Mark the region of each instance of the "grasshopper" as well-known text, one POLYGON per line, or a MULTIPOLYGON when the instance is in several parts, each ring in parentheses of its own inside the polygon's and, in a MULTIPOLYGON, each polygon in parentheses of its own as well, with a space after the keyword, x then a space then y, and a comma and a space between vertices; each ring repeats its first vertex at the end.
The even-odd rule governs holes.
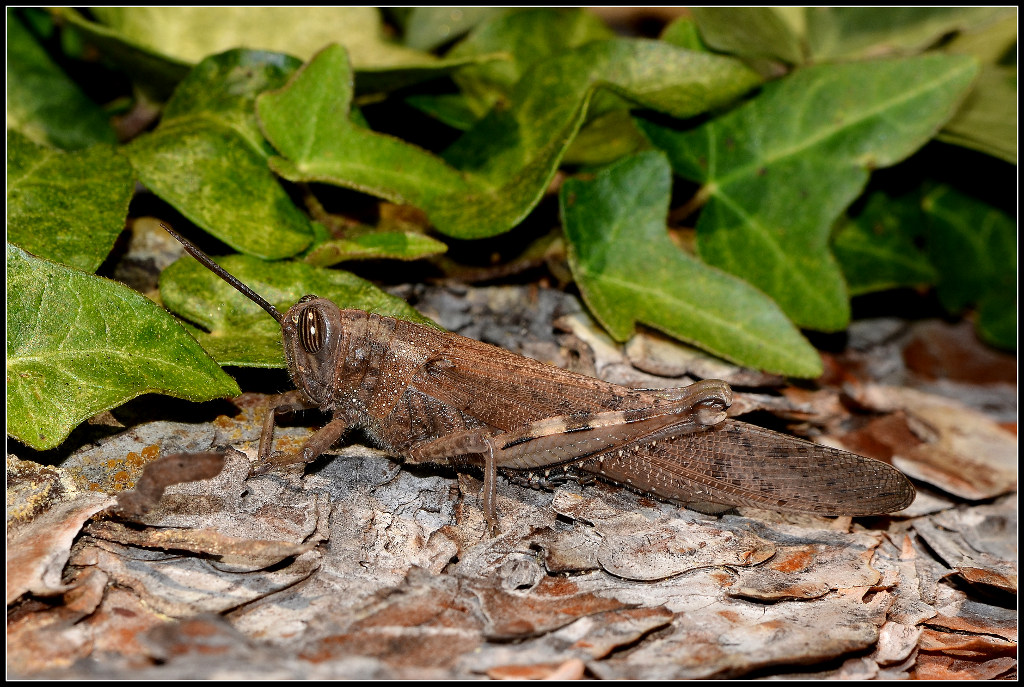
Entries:
POLYGON ((915 488, 902 473, 885 463, 726 418, 733 392, 725 381, 710 379, 670 390, 631 389, 545 364, 469 338, 385 316, 336 306, 332 301, 307 294, 283 314, 170 227, 162 225, 197 260, 257 304, 281 325, 286 362, 296 391, 285 393, 264 419, 254 473, 263 473, 288 464, 308 463, 332 447, 351 428, 361 426, 381 448, 412 463, 430 462, 483 467, 483 514, 492 533, 499 529, 495 501, 497 471, 533 471, 569 467, 656 497, 699 507, 744 506, 827 515, 873 515, 902 510, 914 500, 915 488), (312 408, 331 413, 331 420, 293 454, 271 453, 276 414, 312 408))

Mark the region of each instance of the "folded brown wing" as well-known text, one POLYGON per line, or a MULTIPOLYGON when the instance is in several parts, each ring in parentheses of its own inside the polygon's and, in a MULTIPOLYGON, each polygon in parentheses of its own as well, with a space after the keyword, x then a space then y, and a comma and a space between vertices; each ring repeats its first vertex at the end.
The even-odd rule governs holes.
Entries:
POLYGON ((912 503, 916 494, 914 487, 904 475, 890 465, 845 451, 816 444, 745 423, 730 420, 706 431, 674 437, 620 455, 613 453, 606 454, 598 461, 581 465, 582 470, 660 497, 685 502, 706 502, 826 515, 873 515, 901 510, 912 503))

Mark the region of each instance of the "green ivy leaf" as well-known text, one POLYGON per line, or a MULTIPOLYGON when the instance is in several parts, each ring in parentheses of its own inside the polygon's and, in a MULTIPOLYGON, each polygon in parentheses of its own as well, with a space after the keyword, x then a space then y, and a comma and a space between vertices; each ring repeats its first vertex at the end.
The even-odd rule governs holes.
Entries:
POLYGON ((87 19, 73 8, 62 7, 49 10, 69 25, 89 43, 96 46, 103 56, 130 76, 136 88, 155 102, 165 101, 171 94, 175 86, 186 76, 192 65, 164 54, 158 48, 150 49, 133 43, 117 31, 101 23, 87 19))
POLYGON ((403 43, 408 47, 423 51, 429 51, 448 43, 464 34, 475 26, 492 18, 510 11, 508 8, 480 7, 413 7, 403 14, 401 21, 404 31, 403 43))
POLYGON ((983 63, 1006 66, 1015 65, 1018 39, 1018 11, 1013 8, 1002 8, 1003 12, 998 12, 995 19, 967 27, 951 39, 942 43, 942 50, 950 54, 958 54, 973 55, 983 63))
POLYGON ((1006 8, 1005 14, 1001 14, 997 20, 961 33, 942 47, 946 53, 976 56, 982 63, 982 69, 974 88, 953 118, 949 120, 938 136, 940 140, 981 151, 1015 164, 1017 160, 1017 77, 1016 56, 1018 36, 1016 9, 1006 8))
POLYGON ((127 160, 118 154, 112 146, 100 145, 80 151, 68 153, 36 144, 14 131, 9 131, 7 151, 7 228, 9 241, 37 255, 93 273, 106 257, 123 228, 134 187, 132 170, 127 160))
POLYGON ((165 99, 190 66, 214 54, 238 48, 258 49, 307 58, 327 44, 340 41, 350 49, 356 68, 361 71, 360 89, 364 91, 386 91, 442 76, 464 65, 492 58, 441 60, 429 54, 388 41, 378 8, 366 7, 95 7, 91 11, 100 21, 91 21, 69 8, 54 9, 98 45, 105 55, 134 77, 137 85, 158 100, 165 99))
POLYGON ((1017 67, 1002 67, 984 64, 975 87, 955 116, 946 123, 938 138, 946 142, 977 150, 1000 158, 1013 164, 1017 164, 1017 67))
POLYGON ((801 377, 814 377, 822 373, 821 358, 768 297, 745 282, 705 264, 681 251, 669 240, 665 224, 671 192, 671 170, 662 153, 648 151, 620 161, 597 175, 592 181, 569 179, 562 185, 560 200, 571 268, 587 305, 614 338, 621 341, 632 335, 636 322, 643 323, 732 361, 773 372, 801 377))
POLYGON ((978 305, 978 320, 976 326, 978 334, 981 338, 994 346, 1008 350, 1016 350, 1018 337, 1017 320, 1019 304, 1016 290, 1002 289, 992 289, 983 296, 978 305))
POLYGON ((585 116, 594 89, 607 86, 650 107, 683 117, 729 101, 756 84, 756 76, 736 61, 678 49, 658 42, 615 40, 594 42, 539 65, 517 84, 509 110, 492 111, 446 152, 447 162, 408 143, 358 127, 347 117, 351 103, 351 71, 343 48, 336 46, 326 49, 305 66, 284 89, 259 97, 258 110, 266 135, 282 156, 271 158, 271 167, 288 180, 324 182, 359 190, 396 202, 420 206, 440 232, 459 238, 478 238, 503 233, 521 221, 541 198, 585 116))
POLYGON ((459 93, 418 94, 408 99, 410 104, 458 130, 467 131, 496 104, 506 105, 516 84, 528 69, 537 63, 594 40, 613 38, 614 34, 592 13, 576 9, 541 8, 512 10, 483 22, 448 52, 448 59, 477 60, 452 74, 452 78, 459 88, 459 93))
POLYGON ((85 95, 73 81, 54 63, 21 22, 12 10, 7 9, 7 128, 19 130, 34 141, 65 149, 79 149, 98 143, 116 143, 115 135, 103 110, 85 95))
POLYGON ((269 259, 294 256, 308 246, 313 236, 308 218, 293 202, 266 165, 270 150, 260 134, 254 115, 254 98, 264 90, 282 85, 299 62, 284 55, 238 50, 211 57, 198 65, 177 88, 158 129, 135 140, 125 148, 141 181, 190 220, 239 251, 269 259))
POLYGON ((138 293, 118 283, 35 257, 8 243, 7 250, 8 322, 7 351, 7 406, 8 434, 40 451, 58 446, 81 421, 145 393, 163 393, 195 401, 238 395, 238 387, 169 314, 138 293))
POLYGON ((404 99, 406 104, 456 130, 465 131, 471 128, 478 121, 479 117, 470 106, 469 99, 460 93, 424 93, 411 95, 404 99))
POLYGON ((286 157, 272 157, 269 163, 273 169, 292 181, 316 181, 333 182, 403 204, 433 203, 435 198, 453 188, 468 190, 468 185, 461 175, 436 156, 395 138, 375 133, 351 121, 352 74, 344 48, 331 46, 305 65, 284 89, 266 94, 258 100, 257 111, 268 139, 286 157))
POLYGON ((667 152, 675 173, 704 185, 699 194, 707 201, 698 221, 698 252, 704 260, 750 282, 771 296, 797 325, 824 331, 842 330, 850 320, 847 290, 838 266, 828 248, 829 231, 840 214, 862 191, 871 170, 897 163, 926 142, 950 115, 967 92, 979 68, 973 58, 928 55, 915 58, 809 67, 770 84, 752 101, 689 132, 647 122, 641 125, 654 144, 667 152))
POLYGON ((786 12, 784 8, 695 7, 692 11, 704 42, 716 50, 755 59, 770 59, 798 65, 804 61, 802 38, 799 25, 794 25, 792 14, 786 12))
POLYGON ((978 28, 1006 16, 1013 9, 1002 7, 780 7, 714 7, 692 9, 704 41, 713 48, 750 59, 770 59, 792 64, 801 64, 808 60, 819 63, 900 55, 918 54, 952 32, 978 28))
MULTIPOLYGON (((279 324, 258 306, 189 256, 175 262, 160 275, 160 295, 168 308, 206 331, 195 330, 197 337, 207 351, 223 365, 272 368, 285 367, 279 324)), ((267 262, 248 256, 234 255, 215 259, 223 268, 238 278, 284 313, 304 295, 311 294, 330 299, 341 307, 364 310, 424 324, 434 324, 402 300, 385 293, 369 282, 347 272, 323 269, 301 262, 267 262)))
POLYGON ((708 51, 707 47, 701 38, 698 25, 694 18, 689 16, 683 16, 675 19, 666 26, 658 39, 683 48, 696 51, 708 51))
POLYGON ((309 264, 322 267, 327 267, 344 261, 359 260, 388 259, 410 261, 447 252, 446 244, 426 235, 412 232, 382 231, 326 241, 313 248, 304 259, 309 264))
POLYGON ((592 41, 613 38, 615 34, 593 13, 577 9, 534 8, 520 10, 499 16, 478 26, 448 53, 449 58, 460 57, 464 58, 494 54, 504 55, 505 59, 469 66, 456 73, 453 78, 477 119, 481 118, 498 102, 507 103, 516 85, 526 72, 534 65, 592 41))
POLYGON ((1013 218, 989 205, 946 186, 940 186, 925 197, 924 208, 930 219, 929 228, 928 253, 939 274, 938 297, 950 312, 957 312, 974 303, 980 303, 978 329, 991 342, 1004 348, 1014 348, 1016 344, 1017 242, 1017 224, 1013 218))
POLYGON ((854 216, 843 219, 833 241, 833 249, 845 276, 851 295, 859 295, 898 287, 936 284, 938 277, 924 249, 925 223, 919 193, 910 193, 894 198, 883 192, 874 192, 868 197, 862 210, 854 216))
POLYGON ((810 55, 817 61, 864 58, 896 54, 915 54, 934 44, 944 36, 953 32, 983 25, 1016 10, 1009 7, 976 7, 817 7, 804 9, 810 55))
POLYGON ((187 80, 180 84, 173 97, 165 106, 161 119, 161 123, 174 123, 184 120, 203 118, 210 119, 230 128, 255 150, 270 154, 274 152, 263 137, 255 111, 255 99, 260 93, 281 87, 302 64, 298 59, 280 53, 244 50, 233 50, 200 62, 190 72, 187 80))
POLYGON ((385 40, 379 10, 372 7, 345 6, 325 7, 149 7, 96 7, 91 10, 98 19, 129 42, 185 63, 197 63, 211 55, 241 47, 288 54, 306 60, 326 45, 339 42, 348 47, 355 63, 361 67, 416 62, 432 59, 427 55, 385 40))
POLYGON ((611 111, 587 123, 579 132, 565 153, 562 160, 563 164, 590 165, 604 165, 650 146, 646 138, 637 126, 629 111, 624 109, 611 111))

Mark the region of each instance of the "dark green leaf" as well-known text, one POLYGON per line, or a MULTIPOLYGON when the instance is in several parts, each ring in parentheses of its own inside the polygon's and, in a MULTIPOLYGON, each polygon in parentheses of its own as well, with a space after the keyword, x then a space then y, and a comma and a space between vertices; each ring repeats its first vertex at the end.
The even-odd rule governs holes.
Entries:
POLYGON ((9 243, 7 247, 8 319, 7 354, 7 412, 8 434, 40 451, 58 446, 73 428, 88 417, 145 393, 162 393, 197 401, 239 394, 238 385, 215 364, 169 314, 138 293, 117 283, 32 256, 9 243))
POLYGON ((983 296, 978 305, 978 312, 977 331, 981 338, 994 346, 1009 350, 1016 350, 1018 338, 1017 315, 1019 308, 1019 303, 1016 289, 992 289, 983 296))
POLYGON ((294 203, 267 167, 268 147, 257 129, 254 112, 255 95, 268 88, 281 85, 298 62, 279 54, 234 50, 205 60, 181 83, 167 107, 166 116, 157 129, 134 140, 126 150, 139 177, 146 186, 191 220, 239 251, 270 259, 293 256, 309 245, 313 233, 308 219, 294 203))
MULTIPOLYGON (((952 312, 957 312, 972 304, 985 299, 991 293, 1016 293, 1017 241, 1017 225, 1013 218, 979 200, 967 196, 947 186, 942 186, 929 193, 925 198, 924 207, 930 218, 928 253, 939 274, 938 295, 944 306, 952 312)), ((995 319, 1006 319, 998 316, 993 313, 995 319)))
POLYGON ((343 48, 330 47, 303 68, 284 90, 260 96, 258 110, 266 135, 283 157, 271 158, 271 167, 292 181, 319 181, 356 189, 396 202, 419 206, 441 232, 463 239, 497 235, 517 224, 538 202, 553 177, 560 160, 582 122, 593 91, 603 85, 646 105, 679 116, 691 115, 730 100, 756 84, 756 76, 736 61, 678 49, 657 42, 616 40, 595 42, 539 65, 517 84, 509 110, 492 112, 459 140, 445 155, 452 164, 404 142, 354 125, 346 116, 351 103, 351 74, 343 48))
MULTIPOLYGON (((223 365, 254 367, 285 367, 280 327, 268 314, 189 256, 175 262, 161 274, 160 287, 162 300, 171 310, 207 331, 197 331, 197 337, 207 351, 223 365)), ((300 262, 267 262, 248 256, 235 255, 216 259, 220 265, 284 312, 305 295, 312 294, 332 300, 343 308, 359 309, 421 323, 433 324, 403 301, 383 292, 369 282, 347 272, 324 269, 300 262)))
POLYGON ((770 295, 798 325, 824 331, 842 330, 849 322, 849 301, 843 277, 827 246, 830 230, 842 211, 861 193, 871 169, 888 166, 902 160, 933 136, 967 92, 978 68, 973 58, 929 55, 916 58, 810 67, 767 85, 759 96, 742 107, 686 133, 646 122, 642 127, 654 143, 666 151, 677 174, 703 184, 700 194, 707 201, 698 222, 698 252, 704 260, 750 282, 770 295))
POLYGON ((79 149, 98 143, 115 143, 116 139, 107 117, 100 107, 86 96, 79 88, 50 58, 9 8, 7 14, 7 128, 19 130, 33 140, 65 149, 79 149))
POLYGON ((869 196, 862 211, 842 222, 833 242, 833 248, 847 281, 851 296, 905 286, 930 285, 936 283, 937 275, 928 258, 923 246, 926 226, 919 193, 910 193, 894 198, 880 191, 869 196))
POLYGON ((9 241, 34 254, 93 273, 104 260, 123 228, 134 187, 132 171, 128 161, 117 153, 112 146, 100 145, 80 151, 67 153, 35 144, 16 132, 9 131, 7 144, 7 228, 9 241))
POLYGON ((560 200, 572 271, 588 306, 614 338, 621 341, 631 336, 638 321, 730 360, 772 372, 814 378, 822 372, 820 357, 767 296, 739 279, 701 263, 671 244, 665 225, 670 195, 671 173, 663 154, 651 151, 625 159, 606 169, 592 181, 568 180, 562 185, 560 200))
POLYGON ((426 93, 412 95, 404 100, 407 104, 453 128, 462 131, 468 130, 477 122, 479 118, 470 107, 468 99, 460 93, 442 93, 436 94, 426 93))
POLYGON ((106 58, 115 64, 131 77, 136 87, 148 98, 160 102, 168 98, 177 84, 186 76, 191 66, 187 62, 170 57, 162 53, 158 47, 151 49, 132 43, 121 34, 103 24, 86 19, 75 9, 64 7, 51 10, 69 24, 89 42, 97 47, 106 58))

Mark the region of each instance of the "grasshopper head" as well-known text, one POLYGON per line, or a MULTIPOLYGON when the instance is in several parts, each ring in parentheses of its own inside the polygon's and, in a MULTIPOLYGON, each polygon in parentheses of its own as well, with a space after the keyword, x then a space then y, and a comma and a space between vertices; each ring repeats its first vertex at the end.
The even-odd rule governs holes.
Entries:
POLYGON ((290 308, 281 320, 285 353, 290 374, 294 383, 300 388, 316 403, 322 407, 332 405, 337 377, 338 355, 342 348, 343 331, 341 311, 332 301, 312 295, 306 295, 290 308))
POLYGON ((311 295, 304 296, 283 315, 270 303, 221 267, 192 243, 165 224, 160 225, 183 245, 186 250, 201 263, 267 312, 282 326, 285 353, 290 374, 295 385, 300 388, 316 403, 326 409, 333 405, 337 357, 341 347, 343 330, 340 309, 331 301, 311 295))

